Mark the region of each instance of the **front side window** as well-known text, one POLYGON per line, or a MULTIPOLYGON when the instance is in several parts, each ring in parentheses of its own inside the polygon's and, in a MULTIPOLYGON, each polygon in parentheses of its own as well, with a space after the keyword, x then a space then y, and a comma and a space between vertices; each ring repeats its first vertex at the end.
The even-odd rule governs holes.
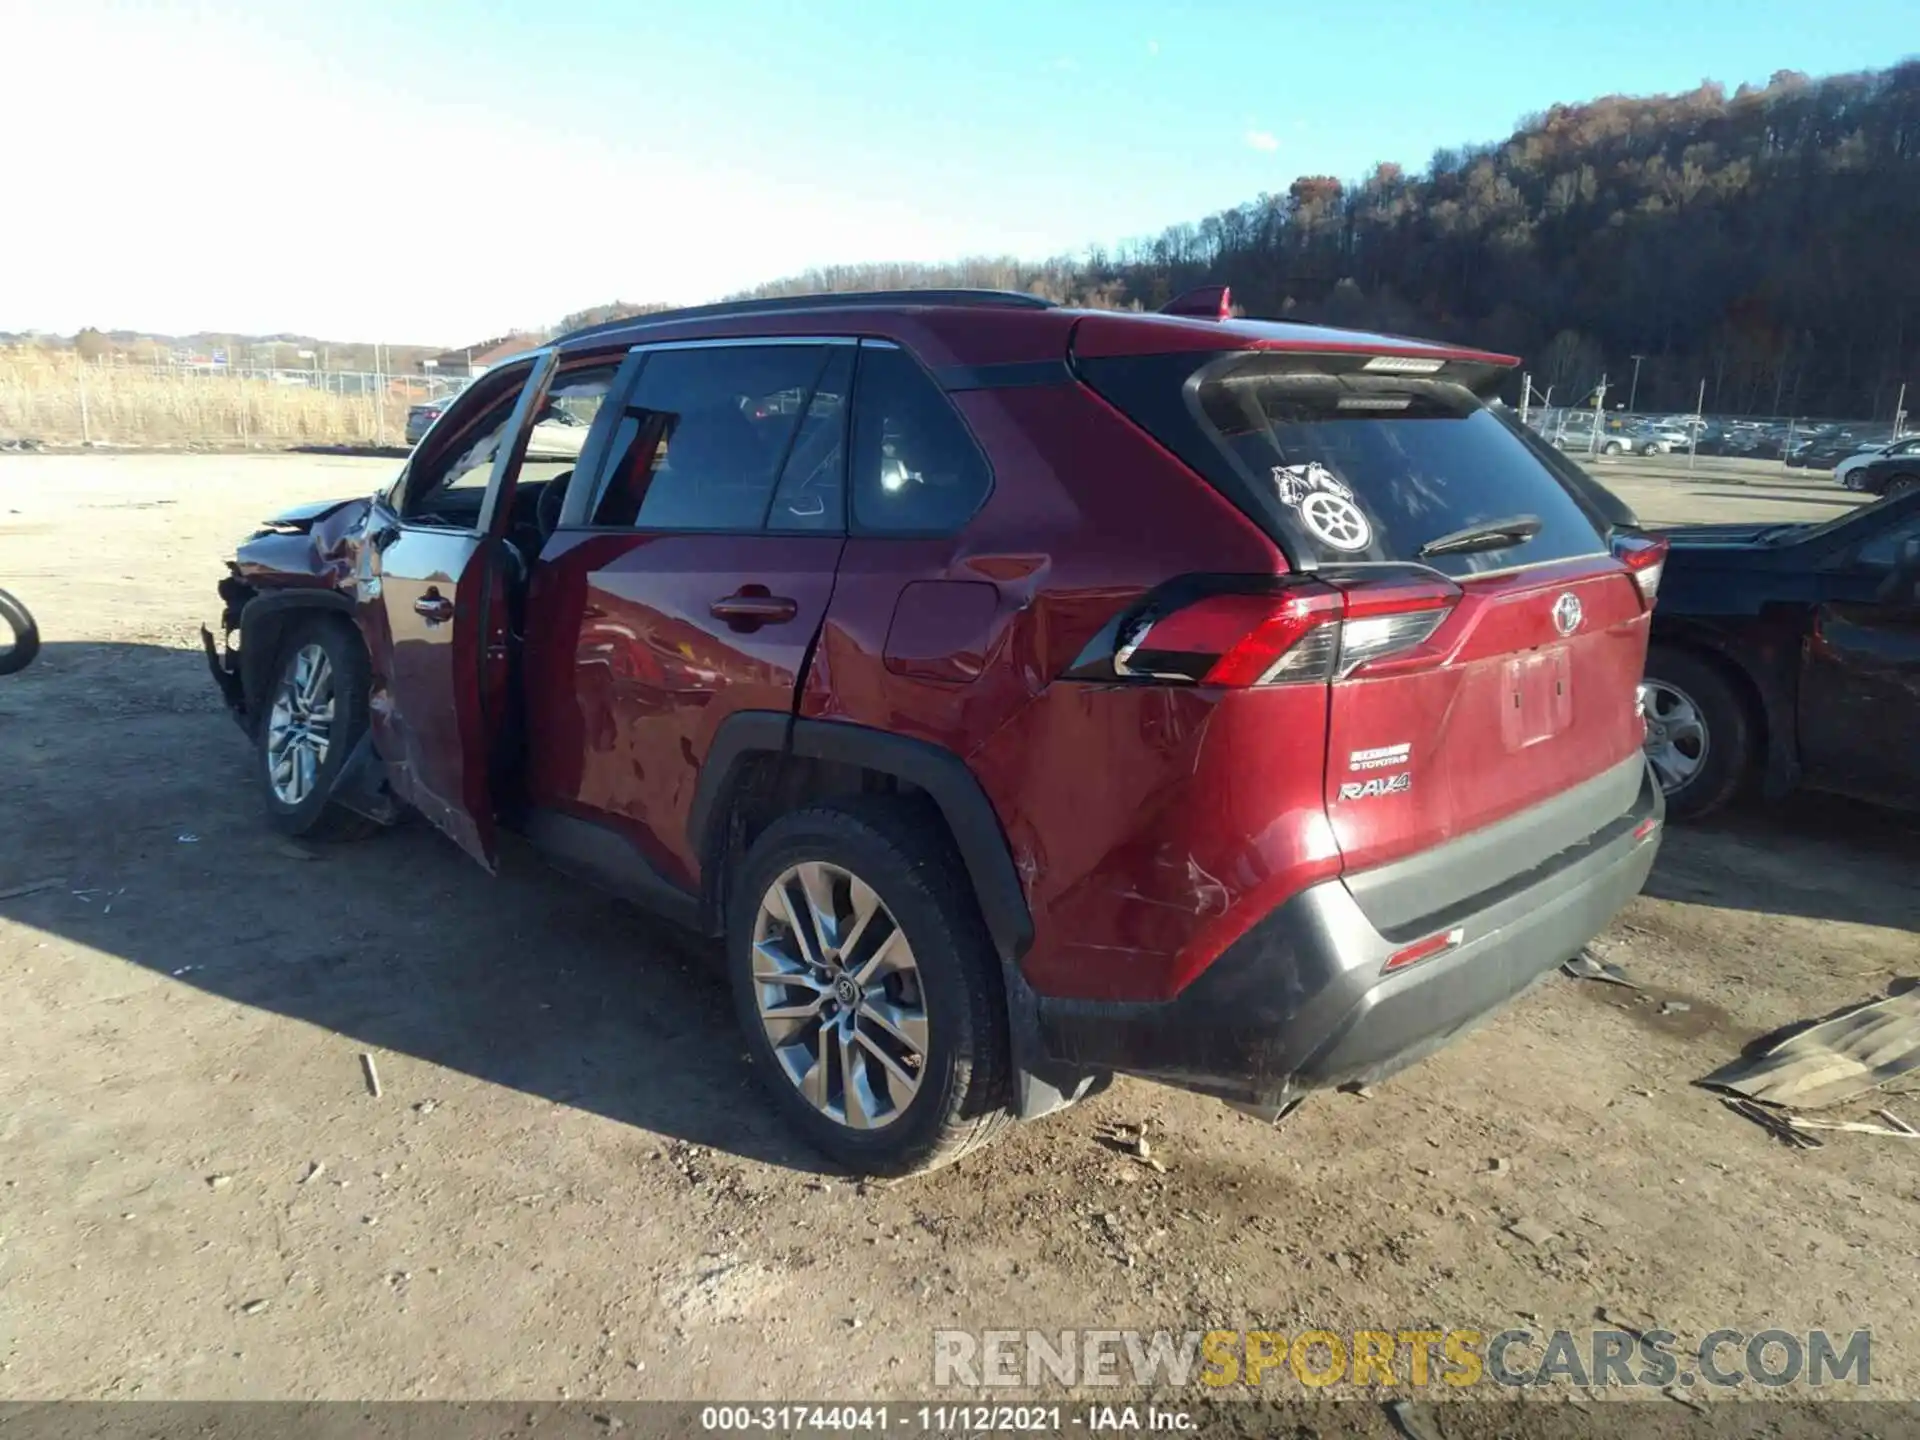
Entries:
POLYGON ((888 346, 862 346, 854 394, 853 515, 856 527, 866 532, 944 534, 960 528, 979 509, 991 487, 991 476, 984 459, 956 411, 930 377, 904 351, 888 346))
POLYGON ((662 349, 649 355, 624 409, 610 449, 609 481, 593 513, 593 525, 674 531, 758 531, 762 528, 811 396, 834 347, 822 345, 743 345, 662 349))
POLYGON ((532 367, 528 362, 494 374, 463 394, 435 428, 436 446, 411 466, 399 508, 402 517, 416 523, 466 529, 476 524, 500 445, 506 440, 513 412, 532 367))

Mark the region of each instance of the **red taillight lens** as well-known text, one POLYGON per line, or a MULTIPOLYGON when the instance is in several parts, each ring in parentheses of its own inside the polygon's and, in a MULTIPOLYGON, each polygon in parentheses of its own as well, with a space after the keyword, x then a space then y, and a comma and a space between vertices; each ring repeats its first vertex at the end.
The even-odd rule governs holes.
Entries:
POLYGON ((1641 535, 1617 537, 1613 545, 1614 554, 1630 571, 1646 607, 1651 608, 1656 597, 1669 547, 1667 538, 1641 535))
MULTIPOLYGON (((1461 593, 1449 583, 1424 579, 1326 583, 1302 580, 1265 592, 1218 592, 1148 607, 1120 629, 1109 661, 1114 676, 1235 687, 1326 681, 1348 677, 1362 666, 1412 651, 1429 639, 1445 620, 1461 593)), ((1099 658, 1085 655, 1070 674, 1097 679, 1099 658)))

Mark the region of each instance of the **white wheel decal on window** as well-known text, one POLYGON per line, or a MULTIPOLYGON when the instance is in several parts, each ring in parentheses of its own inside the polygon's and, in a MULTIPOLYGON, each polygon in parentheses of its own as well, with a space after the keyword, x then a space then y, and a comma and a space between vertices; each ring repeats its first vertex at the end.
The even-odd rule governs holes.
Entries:
POLYGON ((1331 491, 1316 491, 1305 496, 1300 503, 1299 512, 1303 523, 1314 537, 1333 549, 1350 552, 1364 550, 1371 544, 1371 528, 1365 516, 1353 502, 1331 491))

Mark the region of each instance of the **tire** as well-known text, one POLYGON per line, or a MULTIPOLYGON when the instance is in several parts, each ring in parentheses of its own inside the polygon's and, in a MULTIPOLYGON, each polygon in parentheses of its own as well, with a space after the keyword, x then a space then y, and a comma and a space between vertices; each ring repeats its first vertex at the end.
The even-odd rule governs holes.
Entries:
POLYGON ((856 797, 786 815, 769 826, 753 844, 732 887, 725 960, 738 1014, 757 1071, 781 1114, 813 1147, 855 1173, 894 1176, 922 1172, 950 1163, 989 1140, 1011 1121, 1012 1063, 1001 965, 981 919, 965 868, 930 805, 891 797, 856 797), (813 934, 803 872, 849 942, 844 969, 832 961, 809 972, 810 946, 794 944, 795 922, 813 934), (856 877, 878 903, 862 929, 856 877), (912 973, 892 968, 903 951, 895 931, 903 938, 912 973), (852 988, 862 966, 877 963, 883 967, 852 988), (882 1028, 871 1017, 876 1007, 899 1025, 882 1028), (766 985, 768 973, 812 978, 766 985), (769 1021, 762 1014, 765 1005, 795 1012, 769 1021), (779 905, 775 882, 784 882, 791 913, 779 905), (862 1078, 850 1088, 845 1079, 855 1067, 862 1078), (895 1072, 915 1079, 911 1089, 895 1078, 895 1072))
POLYGON ((349 755, 367 729, 370 670, 357 634, 344 621, 325 615, 296 618, 283 631, 256 736, 256 767, 270 823, 283 834, 317 840, 344 840, 362 837, 378 828, 374 821, 332 803, 330 796, 349 755), (331 707, 322 756, 310 769, 297 765, 298 777, 276 760, 282 702, 300 664, 317 653, 326 661, 325 687, 331 707))
POLYGON ((1619 455, 1624 453, 1626 447, 1619 441, 1608 441, 1602 447, 1602 453, 1608 455, 1619 455))
POLYGON ((1751 775, 1757 724, 1747 701, 1719 665, 1695 652, 1658 644, 1649 650, 1642 698, 1648 721, 1647 754, 1665 793, 1670 818, 1679 819, 1701 818, 1725 806, 1744 790, 1751 775), (1689 745, 1687 733, 1697 720, 1698 740, 1689 745))
POLYGON ((36 658, 40 648, 39 632, 32 616, 23 604, 6 591, 0 589, 0 619, 12 632, 11 644, 6 649, 0 649, 0 676, 13 674, 23 670, 36 658))
POLYGON ((1891 498, 1907 495, 1920 488, 1920 475, 1908 474, 1900 474, 1889 479, 1882 493, 1886 497, 1891 498))

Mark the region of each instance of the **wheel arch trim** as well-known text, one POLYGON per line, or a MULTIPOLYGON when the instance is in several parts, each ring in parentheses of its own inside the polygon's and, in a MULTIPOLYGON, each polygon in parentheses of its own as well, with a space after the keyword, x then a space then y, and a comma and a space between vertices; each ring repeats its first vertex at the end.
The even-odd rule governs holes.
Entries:
POLYGON ((933 744, 846 722, 809 720, 774 711, 739 711, 723 720, 705 758, 688 818, 687 837, 694 854, 702 857, 702 890, 710 897, 714 891, 710 860, 717 853, 728 800, 743 762, 756 755, 815 759, 857 766, 904 780, 927 794, 939 809, 958 848, 992 940, 1004 964, 1015 965, 1033 942, 1033 921, 1011 852, 997 815, 975 776, 958 755, 933 744))

